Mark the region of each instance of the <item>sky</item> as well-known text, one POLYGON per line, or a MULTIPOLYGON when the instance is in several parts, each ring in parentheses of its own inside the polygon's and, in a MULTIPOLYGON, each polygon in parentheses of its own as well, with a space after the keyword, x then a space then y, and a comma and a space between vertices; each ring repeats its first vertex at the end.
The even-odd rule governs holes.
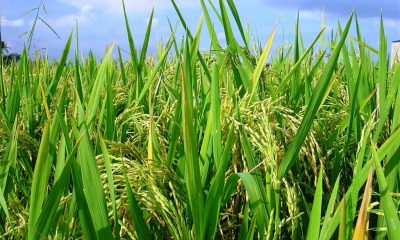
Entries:
MULTIPOLYGON (((379 39, 379 23, 381 14, 383 15, 385 31, 389 43, 400 38, 400 0, 253 0, 234 0, 243 24, 249 26, 250 33, 263 44, 267 39, 275 25, 277 30, 273 48, 293 41, 295 24, 298 11, 300 18, 300 28, 305 44, 309 43, 316 37, 321 27, 321 17, 323 12, 326 28, 326 39, 336 29, 338 20, 343 26, 354 8, 356 10, 362 34, 366 42, 373 47, 377 48, 379 39)), ((78 22, 78 29, 79 49, 83 54, 87 54, 90 48, 97 57, 103 57, 106 47, 114 42, 119 45, 125 58, 129 57, 128 46, 121 1, 115 0, 42 0, 45 8, 40 8, 39 15, 58 34, 56 35, 43 22, 39 21, 35 29, 31 50, 43 55, 47 54, 52 59, 59 58, 71 31, 75 31, 76 22, 78 22)), ((170 35, 168 20, 174 25, 178 23, 178 17, 169 0, 125 0, 130 25, 136 46, 140 47, 144 36, 151 11, 154 6, 154 15, 149 46, 149 53, 155 53, 158 42, 167 40, 170 35)), ((39 7, 41 0, 0 0, 0 7, 2 40, 6 42, 10 52, 20 53, 26 41, 36 15, 35 8, 39 7)), ((194 32, 202 14, 201 6, 198 0, 175 0, 190 28, 194 32)), ((204 20, 200 48, 207 49, 209 43, 206 24, 204 20)), ((218 36, 223 43, 224 39, 223 28, 213 13, 213 19, 218 36)), ((184 32, 181 27, 177 32, 178 37, 183 36, 184 32)), ((353 24, 351 35, 355 36, 355 24, 353 24)), ((235 28, 235 35, 240 39, 239 31, 235 28)), ((219 1, 213 1, 217 8, 219 1)), ((71 49, 75 49, 76 41, 71 49)), ((212 14, 212 7, 208 9, 212 14)))

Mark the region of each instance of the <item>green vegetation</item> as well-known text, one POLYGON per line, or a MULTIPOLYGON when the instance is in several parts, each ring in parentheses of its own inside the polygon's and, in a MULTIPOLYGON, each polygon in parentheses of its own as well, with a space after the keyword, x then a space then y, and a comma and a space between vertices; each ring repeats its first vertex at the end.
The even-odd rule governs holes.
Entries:
POLYGON ((374 49, 364 43, 356 17, 353 13, 344 27, 338 26, 338 30, 326 43, 323 29, 308 47, 304 46, 297 20, 295 37, 290 48, 279 48, 270 54, 275 32, 272 28, 264 47, 252 40, 242 24, 233 0, 219 1, 219 6, 210 6, 201 0, 203 15, 195 32, 188 29, 176 3, 171 1, 186 33, 183 39, 175 35, 172 25, 170 39, 158 47, 155 58, 147 58, 153 12, 140 49, 135 46, 126 12, 125 17, 131 56, 130 61, 123 61, 119 47, 111 46, 99 64, 91 53, 87 58, 68 59, 72 42, 72 32, 58 63, 40 57, 30 60, 25 50, 18 63, 2 64, 0 74, 0 237, 10 239, 296 239, 345 239, 384 238, 395 239, 399 235, 400 79, 400 65, 388 67, 387 41, 381 24, 379 49, 374 49), (199 43, 202 29, 207 29, 210 37, 210 51, 199 51, 199 43), (224 28, 227 47, 222 47, 212 24, 221 24, 224 28), (217 14, 219 22, 212 23, 210 14, 217 14), (356 36, 349 36, 350 27, 355 28, 356 36), (237 29, 240 35, 237 40, 232 29, 237 29), (118 54, 114 62, 112 56, 113 48, 118 54))

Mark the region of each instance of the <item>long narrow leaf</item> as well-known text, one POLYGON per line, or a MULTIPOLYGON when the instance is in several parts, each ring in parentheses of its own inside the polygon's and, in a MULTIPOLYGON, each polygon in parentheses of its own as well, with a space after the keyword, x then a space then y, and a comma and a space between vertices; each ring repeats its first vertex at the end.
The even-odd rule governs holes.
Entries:
POLYGON ((287 172, 296 160, 301 147, 302 146, 310 128, 313 122, 315 116, 319 108, 322 104, 324 97, 329 89, 328 87, 331 81, 334 70, 338 60, 341 49, 345 41, 351 25, 352 15, 351 15, 347 23, 340 40, 333 52, 324 70, 313 94, 311 98, 310 103, 307 109, 298 131, 293 140, 290 144, 286 153, 279 167, 278 174, 278 178, 283 178, 287 172))

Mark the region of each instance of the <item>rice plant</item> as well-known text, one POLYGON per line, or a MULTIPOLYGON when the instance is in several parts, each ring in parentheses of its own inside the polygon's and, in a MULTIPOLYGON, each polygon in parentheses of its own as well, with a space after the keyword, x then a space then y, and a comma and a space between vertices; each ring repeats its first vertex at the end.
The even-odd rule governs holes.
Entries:
POLYGON ((24 49, 20 61, 9 64, 0 62, 0 237, 6 239, 331 239, 397 239, 400 232, 399 212, 400 102, 400 64, 389 67, 387 43, 381 19, 379 49, 375 49, 364 42, 356 15, 352 12, 343 28, 339 23, 336 33, 327 41, 323 28, 308 47, 302 47, 299 20, 295 23, 295 36, 289 48, 272 49, 275 33, 273 25, 266 43, 262 45, 245 33, 237 8, 232 0, 219 0, 218 5, 200 0, 203 14, 196 29, 189 29, 176 3, 171 1, 185 33, 183 37, 177 35, 172 25, 170 36, 150 57, 147 49, 150 39, 153 11, 142 44, 137 44, 133 39, 125 6, 122 1, 131 59, 124 61, 119 46, 111 45, 99 63, 93 53, 80 59, 77 51, 72 59, 68 58, 75 33, 71 33, 59 61, 51 61, 46 57, 33 57, 24 49), (207 29, 210 39, 208 51, 200 51, 199 44, 203 29, 207 29), (226 46, 220 43, 213 24, 220 24, 224 29, 226 46), (350 27, 355 29, 356 36, 349 36, 350 27), (214 23, 210 13, 219 16, 214 23), (315 46, 317 42, 324 42, 323 48, 315 46))

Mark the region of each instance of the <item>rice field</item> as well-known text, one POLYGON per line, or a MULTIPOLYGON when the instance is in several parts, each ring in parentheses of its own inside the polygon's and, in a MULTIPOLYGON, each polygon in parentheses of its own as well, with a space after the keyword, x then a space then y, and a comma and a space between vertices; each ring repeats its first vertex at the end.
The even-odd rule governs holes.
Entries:
POLYGON ((170 37, 149 57, 148 49, 152 23, 152 13, 143 42, 134 42, 125 8, 124 13, 130 53, 130 60, 122 60, 120 47, 112 45, 99 62, 91 53, 86 58, 69 50, 75 41, 72 32, 58 61, 51 61, 46 57, 31 57, 24 49, 19 62, 0 64, 0 238, 11 239, 319 239, 399 239, 400 166, 400 64, 389 66, 388 46, 381 20, 379 49, 366 45, 355 12, 331 34, 322 29, 309 45, 304 45, 299 28, 301 21, 294 22, 294 36, 289 47, 272 49, 275 33, 273 26, 266 42, 261 44, 245 31, 233 0, 221 1, 213 6, 201 0, 203 14, 196 29, 189 29, 177 5, 172 1, 186 35, 178 37, 172 25, 170 37), (212 24, 220 24, 224 28, 226 48, 219 41, 212 24), (201 34, 210 35, 209 50, 200 52, 199 43, 201 34), (218 15, 215 22, 211 17, 212 13, 218 15), (349 33, 351 28, 357 33, 353 36, 349 33))

